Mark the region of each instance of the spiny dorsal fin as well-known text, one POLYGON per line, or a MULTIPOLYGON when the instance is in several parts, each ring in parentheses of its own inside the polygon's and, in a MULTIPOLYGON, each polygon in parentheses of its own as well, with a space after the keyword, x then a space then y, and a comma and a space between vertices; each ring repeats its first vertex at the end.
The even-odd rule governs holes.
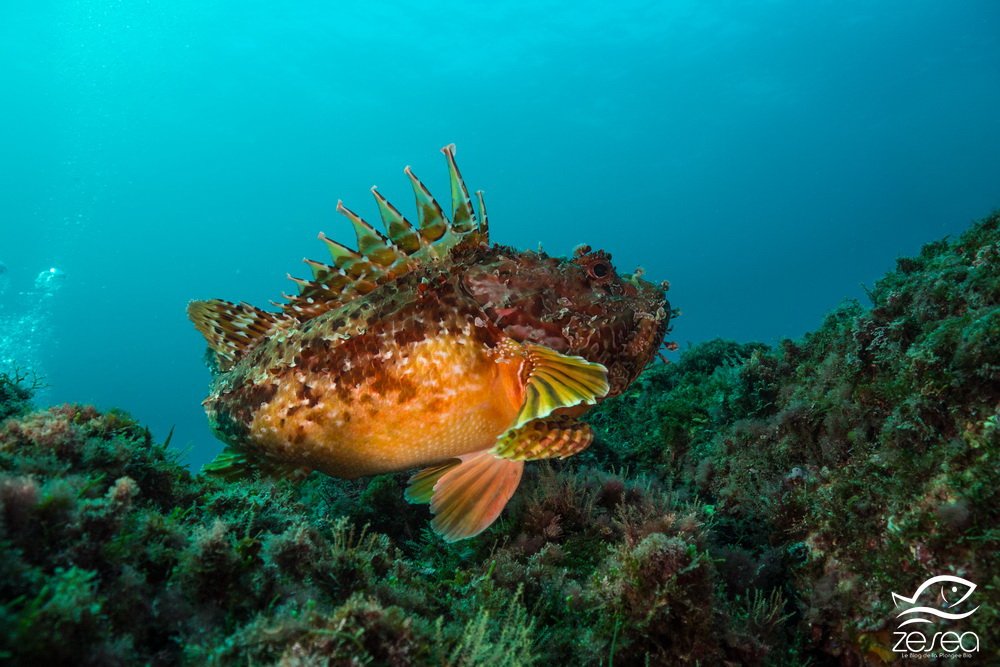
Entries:
POLYGON ((477 223, 474 206, 454 159, 455 148, 452 144, 441 149, 447 159, 452 200, 452 220, 448 219, 441 207, 426 187, 407 166, 404 170, 412 185, 418 210, 418 227, 412 224, 373 187, 372 189, 387 235, 383 235, 358 215, 338 202, 337 210, 349 219, 355 231, 358 249, 354 250, 321 234, 331 253, 332 266, 306 259, 313 273, 312 280, 292 278, 300 287, 300 293, 283 306, 285 313, 298 320, 308 319, 346 303, 410 272, 425 262, 437 261, 448 256, 452 248, 467 239, 484 244, 489 242, 485 205, 481 192, 476 192, 481 220, 477 223))
POLYGON ((216 356, 221 370, 228 370, 244 354, 262 340, 288 325, 289 321, 284 315, 266 312, 246 303, 236 304, 216 299, 203 301, 193 301, 188 304, 187 313, 196 327, 203 335, 216 356))

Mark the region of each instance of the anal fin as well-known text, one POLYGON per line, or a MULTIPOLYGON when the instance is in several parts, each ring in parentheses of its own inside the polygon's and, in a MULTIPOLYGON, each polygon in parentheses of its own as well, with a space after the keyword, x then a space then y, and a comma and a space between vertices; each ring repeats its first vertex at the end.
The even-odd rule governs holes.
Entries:
POLYGON ((425 502, 429 484, 433 480, 429 495, 430 507, 434 517, 431 523, 432 528, 447 541, 451 542, 477 535, 493 523, 499 515, 519 485, 523 470, 523 462, 499 458, 487 450, 462 457, 460 463, 450 462, 425 470, 411 478, 411 485, 407 492, 407 498, 415 498, 410 502, 425 502))
POLYGON ((586 449, 593 442, 594 434, 589 425, 566 416, 551 416, 544 419, 533 420, 516 429, 511 429, 501 435, 491 452, 496 456, 515 461, 520 461, 570 457, 586 449))

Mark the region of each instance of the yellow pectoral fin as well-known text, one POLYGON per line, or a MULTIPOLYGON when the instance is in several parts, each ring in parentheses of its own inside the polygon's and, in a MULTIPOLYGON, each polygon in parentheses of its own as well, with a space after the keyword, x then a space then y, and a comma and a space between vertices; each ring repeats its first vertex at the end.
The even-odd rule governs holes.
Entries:
POLYGON ((221 478, 231 482, 245 479, 257 473, 275 478, 301 479, 307 476, 311 470, 301 467, 258 456, 227 446, 215 459, 203 466, 202 472, 207 475, 221 478))
POLYGON ((512 429, 500 436, 496 445, 491 452, 496 456, 507 459, 519 461, 569 457, 586 449, 593 442, 594 434, 589 425, 564 416, 554 416, 549 418, 531 421, 517 429, 512 429))
POLYGON ((588 361, 582 357, 565 355, 544 346, 527 343, 522 345, 529 368, 524 401, 512 428, 517 428, 532 420, 544 418, 556 410, 581 404, 595 404, 597 398, 605 397, 610 389, 606 367, 601 364, 588 361))
POLYGON ((447 469, 435 481, 430 501, 431 511, 435 516, 431 523, 432 528, 447 541, 451 542, 479 534, 495 521, 515 491, 520 481, 523 469, 523 462, 498 458, 487 450, 463 458, 462 462, 447 469))

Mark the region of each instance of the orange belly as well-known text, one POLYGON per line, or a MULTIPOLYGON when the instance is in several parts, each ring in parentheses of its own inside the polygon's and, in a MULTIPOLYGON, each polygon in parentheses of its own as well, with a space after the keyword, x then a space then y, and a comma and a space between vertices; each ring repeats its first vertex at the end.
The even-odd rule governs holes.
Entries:
POLYGON ((465 336, 443 336, 414 343, 402 349, 382 351, 376 371, 354 386, 344 388, 332 374, 309 374, 290 369, 273 398, 256 412, 251 425, 251 443, 269 456, 345 478, 413 468, 492 447, 496 438, 512 425, 523 400, 519 359, 499 359, 488 349, 465 336))

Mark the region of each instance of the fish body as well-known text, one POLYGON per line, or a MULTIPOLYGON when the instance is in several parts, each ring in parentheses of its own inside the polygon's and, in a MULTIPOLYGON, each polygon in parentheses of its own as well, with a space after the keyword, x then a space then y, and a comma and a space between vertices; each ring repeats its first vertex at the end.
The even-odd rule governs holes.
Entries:
POLYGON ((417 201, 419 225, 414 227, 373 189, 389 236, 384 236, 340 204, 358 234, 357 252, 322 237, 332 249, 333 265, 311 262, 313 280, 298 280, 300 291, 279 314, 217 300, 191 302, 188 313, 215 353, 220 372, 204 405, 213 429, 229 448, 209 470, 224 473, 249 462, 273 471, 314 470, 345 478, 418 468, 406 493, 411 502, 430 502, 436 530, 449 540, 475 535, 493 522, 517 486, 525 460, 569 456, 591 444, 592 432, 575 418, 602 398, 622 392, 659 349, 669 321, 669 308, 661 288, 634 276, 618 277, 606 253, 582 248, 570 260, 490 244, 482 196, 479 222, 450 148, 446 147, 454 208, 450 220, 408 168, 417 201))
POLYGON ((281 336, 264 342, 223 377, 206 403, 214 427, 230 445, 252 442, 259 452, 272 459, 313 468, 338 477, 348 478, 411 468, 486 449, 513 423, 523 399, 518 376, 521 360, 499 345, 503 334, 485 320, 481 308, 448 282, 420 291, 422 276, 412 275, 385 290, 377 300, 363 300, 326 313, 281 336))

